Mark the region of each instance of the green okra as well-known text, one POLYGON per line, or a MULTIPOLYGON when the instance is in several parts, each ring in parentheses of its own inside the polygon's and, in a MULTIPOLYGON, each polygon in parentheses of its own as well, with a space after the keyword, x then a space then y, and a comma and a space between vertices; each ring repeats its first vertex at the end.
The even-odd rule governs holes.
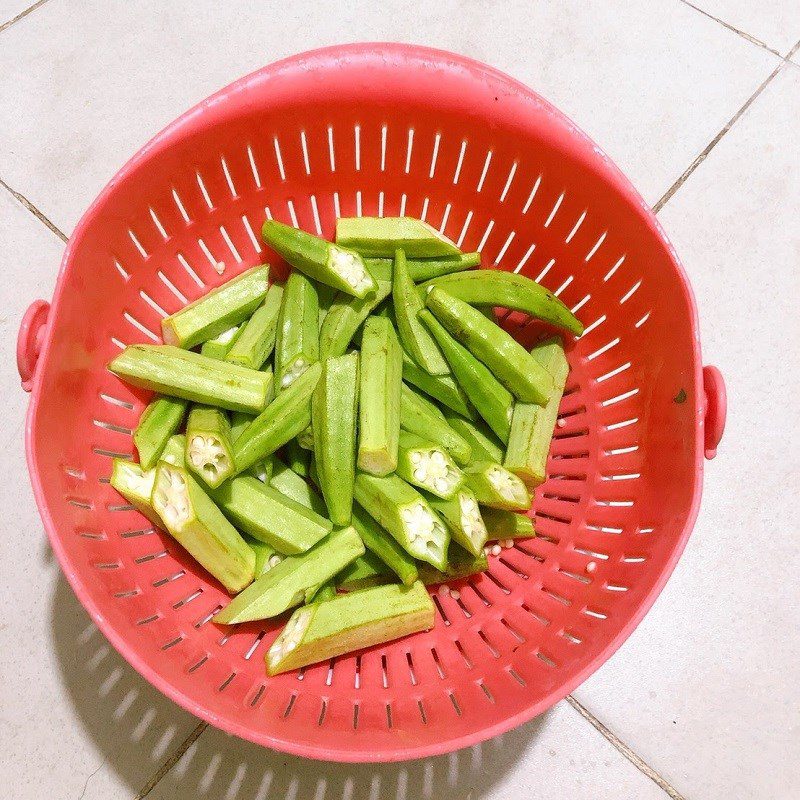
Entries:
POLYGON ((162 321, 162 332, 164 343, 187 349, 213 338, 239 324, 249 317, 262 302, 267 293, 269 268, 266 264, 249 269, 168 317, 162 321))
POLYGON ((445 500, 452 497, 464 482, 464 476, 443 446, 408 431, 402 429, 399 439, 398 461, 396 471, 398 475, 409 483, 445 500))
MULTIPOLYGON (((447 257, 418 259, 407 258, 407 265, 410 277, 416 283, 433 279, 437 277, 472 269, 480 265, 481 260, 479 252, 472 252, 447 257)), ((390 280, 394 253, 392 253, 392 258, 365 258, 365 264, 376 280, 380 277, 390 280)))
POLYGON ((392 293, 394 313, 400 338, 404 348, 409 354, 414 362, 431 375, 446 375, 450 373, 450 369, 435 339, 418 318, 418 313, 424 309, 424 303, 417 291, 408 273, 405 254, 399 249, 395 255, 392 293))
POLYGON ((235 341, 242 332, 243 326, 235 326, 227 330, 215 337, 204 342, 201 347, 200 352, 203 356, 219 360, 224 360, 235 341))
POLYGON ((488 508, 483 508, 481 513, 491 540, 496 540, 535 537, 535 532, 533 520, 525 514, 500 509, 488 508))
POLYGON ((388 569, 399 577, 402 583, 409 585, 417 579, 418 572, 415 560, 362 508, 358 504, 354 504, 352 522, 368 551, 373 554, 385 564, 388 569))
POLYGON ((450 537, 448 530, 422 495, 414 488, 395 474, 383 477, 372 476, 365 473, 357 473, 355 483, 355 498, 359 505, 380 525, 389 532, 409 554, 438 568, 445 568, 450 537))
POLYGON ((411 217, 357 217, 338 219, 336 225, 336 240, 337 244, 354 250, 368 257, 392 256, 397 249, 403 249, 410 258, 431 258, 460 255, 460 250, 454 243, 427 223, 411 217))
POLYGON ((273 220, 267 220, 262 227, 262 235, 266 243, 294 268, 318 282, 332 287, 355 297, 362 298, 375 291, 376 285, 361 256, 355 252, 298 229, 273 220))
POLYGON ((475 556, 480 556, 488 537, 488 533, 475 495, 467 486, 463 486, 458 489, 453 497, 449 499, 443 499, 429 496, 428 500, 433 508, 444 521, 450 531, 452 541, 456 543, 475 556))
POLYGON ((402 376, 405 381, 446 407, 461 415, 471 419, 475 419, 475 411, 465 393, 451 375, 433 376, 417 365, 407 353, 402 351, 402 376))
POLYGON ((336 586, 332 579, 309 589, 305 593, 304 603, 307 605, 313 602, 319 602, 331 599, 336 596, 336 586))
POLYGON ((495 376, 513 395, 523 402, 545 404, 553 387, 553 381, 545 369, 508 333, 485 317, 477 310, 465 302, 447 294, 444 290, 434 287, 427 295, 426 304, 428 308, 453 337, 488 367, 495 376))
POLYGON ((273 455, 268 458, 272 465, 272 474, 269 485, 288 498, 313 511, 323 517, 327 517, 327 509, 322 499, 303 477, 273 455))
POLYGON ((225 356, 226 361, 254 369, 261 369, 273 351, 275 345, 279 314, 282 305, 283 285, 271 284, 262 305, 257 308, 250 319, 241 328, 239 334, 232 343, 225 356))
POLYGON ((546 478, 547 459, 558 415, 559 406, 569 370, 569 365, 560 340, 552 338, 534 347, 530 353, 546 369, 553 379, 554 388, 545 406, 518 403, 514 411, 504 466, 518 476, 531 488, 543 483, 546 478))
POLYGON ((498 381, 487 367, 453 338, 430 311, 422 310, 419 314, 419 318, 435 339, 446 359, 453 375, 478 413, 503 442, 507 442, 509 434, 514 403, 513 395, 498 381))
POLYGON ((267 457, 296 436, 311 423, 311 397, 319 380, 323 365, 317 362, 312 365, 286 389, 280 392, 276 398, 259 414, 234 443, 234 457, 236 472, 242 472, 267 457))
POLYGON ((465 578, 488 570, 488 560, 486 555, 483 551, 477 555, 469 553, 454 542, 450 547, 448 558, 448 568, 441 572, 428 565, 420 565, 420 579, 426 585, 432 585, 465 578))
POLYGON ((372 553, 368 551, 353 561, 336 576, 336 584, 340 588, 350 592, 385 584, 391 581, 393 574, 383 561, 372 553))
POLYGON ((332 658, 339 655, 433 628, 435 611, 433 602, 423 584, 417 582, 409 587, 394 584, 372 588, 337 596, 333 599, 305 606, 294 612, 281 633, 272 644, 265 658, 268 674, 273 675, 332 658))
POLYGON ((318 299, 315 284, 300 272, 291 272, 283 292, 277 326, 274 362, 275 380, 278 391, 283 391, 314 363, 319 360, 319 342, 318 299))
POLYGON ((354 559, 365 552, 363 545, 354 528, 348 527, 333 532, 305 554, 288 556, 259 578, 214 616, 214 621, 223 624, 235 624, 274 617, 305 601, 306 592, 331 578, 354 559))
POLYGON ((310 450, 303 448, 299 443, 296 437, 285 444, 284 453, 289 467, 296 473, 304 478, 308 478, 311 458, 312 454, 310 450))
POLYGON ((253 581, 255 570, 255 555, 240 535, 188 471, 160 460, 156 468, 155 481, 152 497, 153 506, 170 534, 212 575, 231 593, 237 593, 253 581))
POLYGON ((306 450, 314 451, 313 425, 310 425, 299 433, 295 440, 300 447, 306 450))
POLYGON ((490 429, 481 421, 474 421, 466 419, 445 409, 445 419, 451 427, 468 442, 471 447, 472 458, 477 461, 490 461, 502 464, 504 453, 503 446, 490 429))
POLYGON ((196 405, 191 408, 188 416, 186 430, 186 464, 207 486, 215 488, 234 474, 233 446, 230 422, 225 412, 213 407, 196 405))
POLYGON ((186 444, 185 435, 181 434, 174 434, 168 441, 161 455, 160 459, 170 464, 183 468, 186 466, 185 459, 186 444))
POLYGON ((395 330, 388 319, 374 317, 367 320, 364 326, 361 346, 359 402, 359 428, 357 462, 359 469, 374 475, 386 475, 396 469, 400 421, 400 397, 402 381, 402 351, 395 330))
POLYGON ((130 384, 166 395, 181 398, 194 402, 217 406, 225 409, 259 413, 266 404, 272 382, 272 373, 254 370, 205 357, 199 354, 168 345, 152 345, 143 344, 129 346, 109 364, 109 370, 130 384))
POLYGON ((471 449, 469 443, 449 426, 440 412, 435 413, 431 411, 428 403, 421 398, 404 384, 401 388, 401 407, 400 416, 402 428, 421 437, 428 439, 442 446, 460 467, 469 462, 471 455, 471 449))
POLYGON ((323 363, 322 373, 312 398, 312 417, 315 466, 318 471, 320 487, 333 523, 338 526, 349 525, 351 517, 356 456, 356 431, 358 407, 358 387, 359 373, 357 352, 329 359, 323 363))
POLYGON ((256 579, 267 572, 283 560, 284 556, 277 551, 270 545, 246 534, 243 534, 243 538, 255 555, 255 560, 254 573, 256 579))
POLYGON ((304 552, 321 540, 332 530, 332 522, 286 496, 271 486, 267 486, 252 476, 247 475, 234 478, 212 491, 211 496, 225 515, 243 532, 274 547, 278 552, 289 555, 304 552))
POLYGON ((418 286, 423 295, 433 286, 446 290, 448 294, 472 305, 505 308, 525 313, 579 336, 583 331, 583 325, 560 299, 544 287, 525 276, 501 270, 473 270, 469 272, 435 277, 418 286))
POLYGON ((124 497, 131 506, 156 526, 163 529, 164 525, 160 517, 153 507, 151 499, 155 478, 155 469, 143 470, 140 465, 122 458, 114 458, 112 462, 111 486, 124 497))
POLYGON ((158 397, 149 403, 141 415, 132 437, 137 450, 142 468, 147 471, 156 465, 170 437, 174 435, 183 422, 188 403, 183 399, 171 397, 158 397))
POLYGON ((319 306, 319 316, 318 321, 321 329, 325 317, 338 294, 337 290, 330 286, 321 283, 317 285, 317 290, 319 306))
POLYGON ((230 418, 231 439, 234 443, 255 418, 254 415, 241 412, 232 412, 230 418))
POLYGON ((474 493, 480 504, 499 509, 527 511, 531 504, 531 498, 523 481, 514 474, 499 464, 486 461, 478 461, 470 464, 464 468, 465 483, 474 493))

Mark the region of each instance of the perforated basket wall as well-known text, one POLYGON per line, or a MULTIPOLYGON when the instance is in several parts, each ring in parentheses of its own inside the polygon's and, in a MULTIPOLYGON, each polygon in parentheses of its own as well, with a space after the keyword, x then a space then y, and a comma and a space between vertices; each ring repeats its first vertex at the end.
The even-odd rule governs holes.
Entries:
MULTIPOLYGON (((571 123, 531 91, 482 65, 440 52, 394 45, 331 48, 280 62, 232 85, 174 122, 124 167, 84 216, 68 246, 51 311, 38 305, 23 329, 21 369, 35 374, 26 441, 33 485, 53 547, 75 592, 111 641, 144 676, 182 706, 225 730, 280 750, 335 760, 389 760, 446 752, 507 729, 545 710, 577 685, 619 646, 651 604, 684 547, 699 499, 706 401, 703 389, 695 313, 686 280, 656 221, 620 173, 571 123), (336 215, 405 214, 426 218, 467 250, 480 249, 485 267, 523 272, 555 291, 586 323, 586 334, 570 349, 571 372, 549 464, 549 480, 537 493, 534 518, 540 535, 492 558, 489 573, 457 584, 461 599, 438 598, 435 630, 277 678, 266 677, 262 658, 278 626, 253 624, 226 631, 208 621, 226 597, 168 536, 155 531, 108 486, 111 456, 133 454, 131 432, 148 397, 127 387, 106 370, 107 362, 128 343, 159 341, 160 318, 265 257, 257 233, 266 214, 330 237, 336 215)), ((513 316, 507 322, 523 342, 534 334, 513 316)))

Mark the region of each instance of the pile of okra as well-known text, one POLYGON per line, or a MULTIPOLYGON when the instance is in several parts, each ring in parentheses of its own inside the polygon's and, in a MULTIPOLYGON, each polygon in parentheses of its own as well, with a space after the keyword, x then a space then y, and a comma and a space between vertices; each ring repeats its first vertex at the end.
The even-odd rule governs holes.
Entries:
POLYGON ((583 326, 557 297, 530 279, 504 271, 480 269, 479 253, 466 253, 421 220, 402 218, 339 218, 334 243, 269 219, 262 228, 264 242, 292 268, 285 283, 269 283, 269 265, 254 266, 162 321, 163 345, 130 345, 110 363, 110 370, 131 385, 156 392, 133 433, 140 463, 115 459, 111 484, 137 509, 176 540, 234 597, 213 619, 223 625, 276 617, 295 609, 266 655, 267 672, 276 674, 433 627, 434 606, 426 586, 461 578, 487 569, 487 553, 535 533, 528 513, 533 488, 544 481, 547 457, 568 370, 561 339, 556 335, 527 350, 495 322, 494 308, 523 312, 569 334, 580 335, 583 326))

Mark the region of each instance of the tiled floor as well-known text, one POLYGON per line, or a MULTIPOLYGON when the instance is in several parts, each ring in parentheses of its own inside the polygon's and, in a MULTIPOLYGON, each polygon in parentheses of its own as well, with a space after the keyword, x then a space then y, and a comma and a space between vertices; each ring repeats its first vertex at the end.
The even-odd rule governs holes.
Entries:
POLYGON ((52 561, 25 475, 22 437, 25 402, 13 366, 13 343, 20 316, 32 298, 50 296, 64 243, 19 200, 0 184, 0 252, 5 274, 0 332, 3 397, 0 500, 7 529, 0 539, 0 594, 5 612, 0 629, 0 771, 18 798, 168 798, 326 798, 648 798, 789 800, 797 795, 800 768, 798 605, 798 418, 792 401, 800 387, 797 308, 800 278, 800 55, 789 53, 800 38, 800 11, 795 0, 715 0, 643 2, 502 3, 469 2, 349 4, 328 15, 306 0, 275 10, 250 2, 125 2, 50 0, 4 29, 28 4, 0 0, 0 179, 67 234, 106 180, 135 149, 179 112, 238 75, 296 50, 358 39, 416 41, 448 48, 488 61, 531 85, 573 117, 624 169, 658 213, 686 266, 698 297, 705 361, 719 365, 727 379, 730 401, 728 429, 717 460, 707 465, 703 507, 687 551, 653 610, 617 655, 575 693, 575 699, 499 740, 446 757, 403 765, 357 768, 313 763, 269 753, 206 728, 164 699, 120 659, 93 628, 52 561))

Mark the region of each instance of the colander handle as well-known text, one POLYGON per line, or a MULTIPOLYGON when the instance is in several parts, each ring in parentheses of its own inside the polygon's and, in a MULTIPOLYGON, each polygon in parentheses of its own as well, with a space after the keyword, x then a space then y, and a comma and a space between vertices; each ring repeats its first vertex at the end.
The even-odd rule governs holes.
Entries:
POLYGON ((22 319, 17 339, 17 364, 23 390, 27 392, 31 392, 36 367, 44 340, 44 336, 49 314, 50 304, 46 301, 40 299, 34 301, 28 308, 22 319))
POLYGON ((716 456, 718 445, 722 437, 725 428, 727 409, 727 399, 725 383, 720 370, 714 366, 704 366, 703 371, 703 384, 706 401, 704 446, 705 458, 710 460, 716 456))

